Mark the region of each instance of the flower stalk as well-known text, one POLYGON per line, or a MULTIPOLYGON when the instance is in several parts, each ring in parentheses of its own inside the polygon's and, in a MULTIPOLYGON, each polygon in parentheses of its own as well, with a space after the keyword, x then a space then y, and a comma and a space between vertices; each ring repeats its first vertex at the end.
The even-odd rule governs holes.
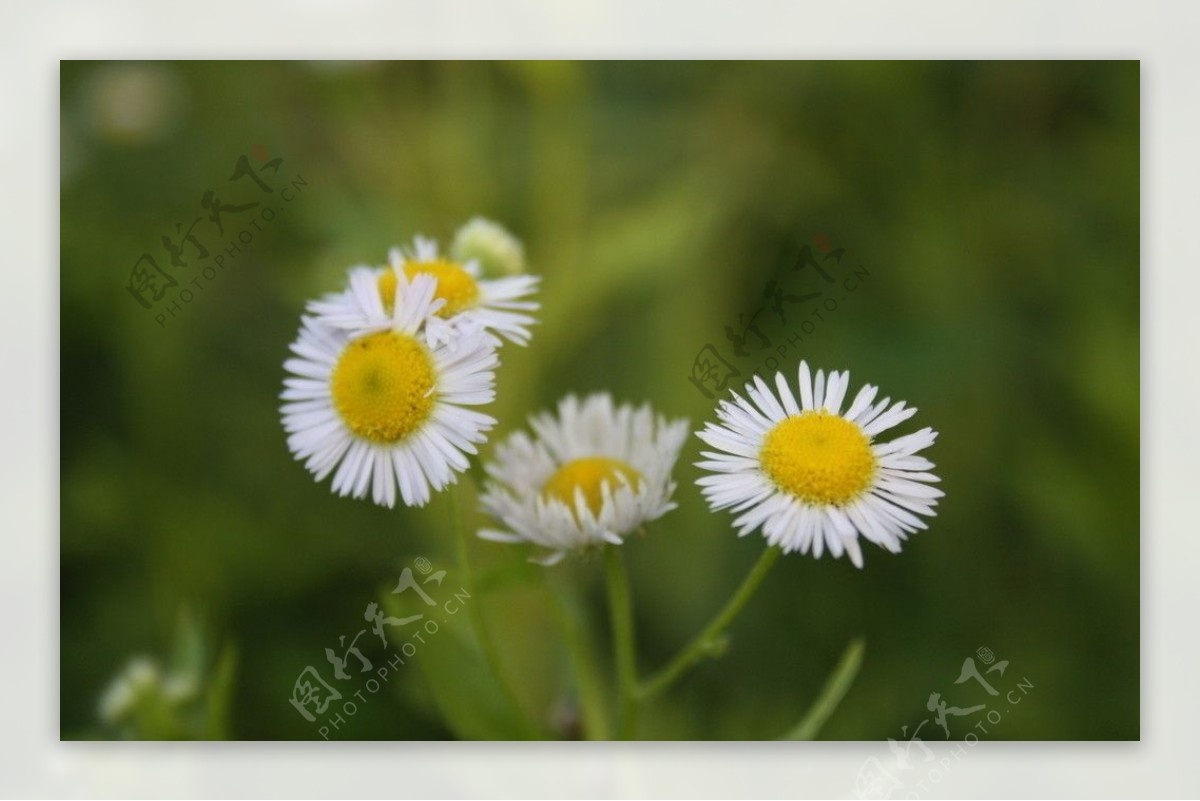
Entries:
POLYGON ((667 689, 677 681, 685 672, 702 659, 719 654, 724 645, 723 636, 725 631, 753 596, 781 554, 779 547, 770 547, 763 552, 741 584, 726 604, 702 631, 670 662, 654 676, 640 686, 638 692, 638 700, 647 700, 667 689))
POLYGON ((620 549, 610 546, 604 548, 604 556, 606 580, 610 610, 612 639, 616 665, 618 702, 618 738, 623 739, 632 739, 636 732, 638 704, 635 643, 631 600, 628 579, 620 549))

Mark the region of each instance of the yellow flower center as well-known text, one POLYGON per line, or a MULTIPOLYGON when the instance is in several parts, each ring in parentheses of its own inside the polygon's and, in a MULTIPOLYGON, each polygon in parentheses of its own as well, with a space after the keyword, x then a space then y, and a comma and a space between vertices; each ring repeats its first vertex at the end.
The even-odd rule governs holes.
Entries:
MULTIPOLYGON (((410 280, 418 274, 432 275, 437 281, 436 297, 446 301, 445 305, 438 311, 438 316, 445 318, 452 317, 476 305, 479 298, 479 289, 475 279, 458 264, 444 259, 431 260, 433 261, 409 262, 404 267, 406 277, 410 280)), ((392 312, 398 280, 394 269, 389 268, 382 273, 378 281, 379 290, 388 314, 392 312)))
POLYGON ((606 457, 585 457, 568 462, 546 481, 542 490, 543 499, 557 498, 562 501, 575 513, 575 489, 581 489, 587 504, 594 515, 599 516, 602 506, 602 484, 607 482, 613 492, 624 483, 635 489, 642 478, 639 472, 623 461, 606 457))
POLYGON ((760 456, 764 471, 781 488, 811 504, 841 506, 855 499, 869 486, 875 470, 875 459, 867 437, 857 425, 841 417, 823 411, 806 411, 787 418, 766 434, 760 456))
POLYGON ((433 363, 426 348, 410 335, 393 332, 379 332, 353 340, 346 347, 334 368, 331 383, 334 405, 343 420, 354 434, 376 443, 387 444, 402 440, 422 425, 429 416, 434 406, 433 389, 436 383, 433 363))

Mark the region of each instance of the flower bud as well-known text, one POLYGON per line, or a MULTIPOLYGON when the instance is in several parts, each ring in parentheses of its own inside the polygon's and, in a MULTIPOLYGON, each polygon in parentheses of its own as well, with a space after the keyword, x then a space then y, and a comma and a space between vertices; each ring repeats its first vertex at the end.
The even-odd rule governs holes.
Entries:
POLYGON ((455 236, 451 248, 451 257, 460 262, 475 260, 479 262, 485 278, 496 278, 523 274, 526 270, 524 250, 520 240, 499 224, 481 217, 475 217, 461 227, 455 236))

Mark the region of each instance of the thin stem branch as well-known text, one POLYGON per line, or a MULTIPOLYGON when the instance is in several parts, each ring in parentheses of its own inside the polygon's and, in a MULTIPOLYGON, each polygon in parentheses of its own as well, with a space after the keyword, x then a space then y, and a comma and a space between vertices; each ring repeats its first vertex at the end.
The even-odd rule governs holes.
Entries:
POLYGON ((731 598, 706 627, 670 662, 657 674, 642 685, 639 692, 640 699, 648 699, 668 688, 696 663, 704 658, 717 655, 722 645, 721 636, 755 593, 782 552, 776 547, 769 547, 759 558, 731 598))
POLYGON ((628 580, 620 548, 606 544, 604 548, 605 571, 610 611, 613 646, 615 656, 618 691, 618 736, 622 739, 630 739, 635 736, 638 705, 635 646, 631 599, 628 580))
POLYGON ((800 722, 780 739, 789 740, 813 740, 817 734, 844 697, 852 684, 861 666, 865 644, 863 638, 856 638, 847 647, 834 670, 829 676, 821 692, 800 722))
POLYGON ((450 493, 453 497, 450 506, 451 527, 455 536, 460 583, 474 601, 467 606, 468 617, 485 662, 510 706, 525 736, 531 739, 539 739, 540 734, 536 726, 530 722, 518 697, 507 680, 494 644, 488 632, 480 604, 475 595, 476 590, 469 555, 469 545, 465 529, 462 523, 461 499, 465 487, 450 493))

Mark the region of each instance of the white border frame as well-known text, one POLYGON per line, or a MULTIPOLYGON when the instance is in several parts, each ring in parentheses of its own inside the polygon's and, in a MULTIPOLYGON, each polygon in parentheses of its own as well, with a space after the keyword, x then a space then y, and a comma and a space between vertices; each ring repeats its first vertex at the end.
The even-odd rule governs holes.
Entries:
POLYGON ((63 58, 403 57, 986 58, 1133 58, 1142 59, 1143 147, 1143 338, 1142 743, 1099 744, 982 743, 955 762, 928 796, 1168 796, 1200 793, 1194 762, 1199 739, 1191 715, 1200 709, 1195 612, 1200 606, 1200 540, 1189 501, 1200 470, 1200 429, 1191 421, 1200 388, 1194 351, 1200 241, 1197 237, 1200 118, 1199 6, 1148 0, 1119 9, 1115 3, 1027 1, 967 5, 961 2, 735 2, 482 2, 382 3, 374 0, 180 4, 94 3, 75 1, 7 6, 0 36, 5 61, 0 141, 6 187, 0 198, 8 307, 1 319, 6 391, 0 397, 7 446, 0 501, 6 547, 0 559, 0 618, 3 622, 0 793, 25 796, 246 796, 713 797, 848 796, 863 759, 878 752, 878 744, 620 744, 228 743, 203 745, 58 743, 58 59, 63 58))

